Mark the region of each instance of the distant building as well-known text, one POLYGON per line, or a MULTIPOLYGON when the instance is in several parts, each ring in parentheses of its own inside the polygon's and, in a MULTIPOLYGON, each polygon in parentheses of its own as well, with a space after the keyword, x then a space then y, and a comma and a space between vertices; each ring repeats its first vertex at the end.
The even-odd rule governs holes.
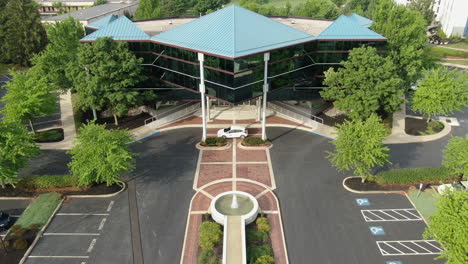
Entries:
POLYGON ((468 0, 435 0, 434 2, 433 9, 435 13, 435 20, 440 22, 442 30, 449 36, 457 36, 466 37, 468 32, 468 0))

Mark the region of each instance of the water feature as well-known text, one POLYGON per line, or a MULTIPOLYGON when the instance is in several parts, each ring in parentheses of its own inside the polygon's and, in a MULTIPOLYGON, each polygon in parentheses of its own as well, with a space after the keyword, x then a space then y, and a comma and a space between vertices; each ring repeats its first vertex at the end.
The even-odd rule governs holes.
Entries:
POLYGON ((224 215, 229 216, 241 216, 246 214, 252 210, 254 205, 250 198, 244 195, 238 194, 227 194, 219 197, 215 203, 215 207, 217 211, 224 215))

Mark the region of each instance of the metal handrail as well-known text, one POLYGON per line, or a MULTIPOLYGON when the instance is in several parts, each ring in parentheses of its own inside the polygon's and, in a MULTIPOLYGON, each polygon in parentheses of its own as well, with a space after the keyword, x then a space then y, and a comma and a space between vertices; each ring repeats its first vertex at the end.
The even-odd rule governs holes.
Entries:
MULTIPOLYGON (((145 120, 145 126, 147 126, 153 129, 157 129, 156 128, 175 121, 183 117, 193 113, 197 111, 200 107, 200 103, 196 103, 194 104, 189 106, 163 117, 158 119, 157 117, 152 117, 145 120), (150 123, 146 121, 151 120, 150 123)), ((188 104, 184 104, 170 110, 172 111, 177 108, 190 104, 192 103, 186 103, 188 104)))
POLYGON ((276 102, 275 103, 269 102, 268 107, 276 112, 277 112, 297 121, 297 122, 313 127, 323 124, 323 119, 308 113, 307 114, 307 115, 300 114, 302 111, 302 113, 306 113, 306 112, 299 110, 298 110, 300 113, 295 112, 287 109, 276 102))
MULTIPOLYGON (((323 119, 314 115, 311 114, 305 111, 300 109, 296 109, 296 111, 297 111, 304 114, 306 118, 307 117, 308 117, 314 120, 323 124, 323 119)), ((278 101, 274 103, 279 104, 286 105, 286 103, 280 102, 278 101)), ((295 112, 287 109, 286 109, 287 110, 293 112, 295 112)))

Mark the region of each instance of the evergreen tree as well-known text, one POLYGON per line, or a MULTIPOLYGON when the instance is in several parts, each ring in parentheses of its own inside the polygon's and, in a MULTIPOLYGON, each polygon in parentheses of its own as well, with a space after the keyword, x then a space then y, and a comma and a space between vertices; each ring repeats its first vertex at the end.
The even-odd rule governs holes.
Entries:
POLYGON ((41 23, 41 18, 38 9, 38 4, 32 0, 9 0, 3 12, 3 19, 5 20, 0 29, 0 35, 5 37, 1 39, 3 43, 2 52, 4 56, 3 60, 7 62, 19 64, 25 66, 29 66, 31 60, 34 55, 44 49, 47 43, 46 31, 41 23))

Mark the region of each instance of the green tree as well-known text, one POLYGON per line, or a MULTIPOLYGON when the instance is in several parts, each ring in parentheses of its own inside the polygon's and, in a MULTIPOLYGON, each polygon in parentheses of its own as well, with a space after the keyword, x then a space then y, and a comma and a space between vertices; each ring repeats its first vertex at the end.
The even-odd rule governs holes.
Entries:
POLYGON ((375 2, 377 2, 380 0, 349 0, 345 5, 344 10, 343 8, 343 13, 347 14, 352 13, 356 13, 365 17, 370 18, 372 17, 372 11, 375 6, 375 2))
POLYGON ((396 68, 391 59, 382 57, 376 53, 376 49, 371 47, 354 48, 350 53, 348 59, 341 64, 344 66, 336 71, 332 68, 325 72, 326 78, 324 82, 329 87, 324 89, 320 93, 323 98, 334 100, 334 106, 341 110, 346 111, 350 117, 365 119, 379 110, 383 110, 388 113, 395 112, 403 101, 404 91, 401 86, 402 81, 396 72, 396 68))
POLYGON ((94 4, 94 6, 103 5, 101 4, 106 4, 107 2, 107 0, 96 0, 94 4))
POLYGON ((384 36, 388 39, 387 44, 387 50, 386 55, 394 62, 397 67, 399 75, 404 82, 405 89, 409 89, 420 77, 421 72, 424 66, 425 58, 425 48, 427 39, 426 32, 426 22, 423 17, 419 12, 408 10, 405 6, 396 4, 393 0, 379 0, 377 6, 373 10, 373 14, 372 18, 374 22, 370 28, 384 36))
POLYGON ((0 40, 3 40, 1 41, 0 42, 0 62, 5 62, 6 60, 6 55, 5 57, 6 52, 3 39, 4 39, 7 37, 6 32, 6 28, 5 26, 7 18, 5 13, 4 11, 8 0, 0 0, 0 40))
POLYGON ((161 16, 161 12, 159 4, 159 0, 140 0, 134 17, 135 20, 141 20, 148 19, 157 18, 161 16))
POLYGON ((74 87, 78 94, 83 105, 83 108, 101 110, 108 108, 112 110, 114 117, 115 124, 118 125, 118 117, 126 113, 130 107, 138 105, 142 99, 139 92, 132 89, 132 86, 136 85, 143 79, 141 63, 142 63, 142 58, 136 58, 134 54, 129 51, 127 43, 114 41, 110 38, 100 38, 96 42, 84 44, 79 47, 77 63, 67 72, 67 76, 73 80, 74 87))
POLYGON ((410 10, 416 11, 422 14, 426 21, 426 24, 429 25, 434 19, 434 12, 432 9, 432 5, 434 2, 434 0, 412 0, 406 7, 410 10))
POLYGON ((452 137, 449 141, 446 147, 443 152, 444 154, 442 164, 447 168, 453 169, 455 173, 466 176, 468 173, 468 133, 465 138, 461 137, 452 137))
POLYGON ((417 89, 414 93, 412 105, 413 110, 417 111, 428 117, 428 123, 434 115, 449 115, 456 111, 460 111, 462 106, 468 106, 468 75, 465 71, 449 70, 444 67, 439 67, 434 69, 426 70, 423 72, 424 78, 417 84, 417 89))
POLYGON ((11 80, 7 82, 5 86, 7 91, 6 95, 2 99, 5 105, 1 112, 4 114, 3 120, 8 121, 13 121, 20 122, 29 121, 31 129, 34 133, 34 128, 31 120, 36 116, 50 114, 57 110, 56 107, 57 96, 53 91, 57 88, 47 83, 44 78, 39 79, 31 77, 31 73, 25 73, 11 72, 12 76, 11 80))
POLYGON ((425 239, 433 238, 445 249, 439 258, 443 258, 447 259, 446 264, 457 264, 468 263, 468 209, 468 192, 464 191, 454 191, 445 194, 438 199, 437 204, 437 211, 429 218, 430 222, 424 234, 425 239))
POLYGON ((78 20, 74 20, 71 16, 59 22, 57 22, 47 27, 49 43, 44 51, 34 57, 32 61, 34 66, 31 70, 33 72, 38 76, 45 77, 49 83, 53 83, 58 86, 63 90, 69 89, 72 84, 70 78, 67 78, 66 73, 68 69, 77 63, 77 55, 80 44, 79 40, 84 36, 84 31, 82 25, 78 20))
POLYGON ((223 4, 225 4, 229 2, 230 1, 224 0, 198 0, 197 4, 194 7, 195 15, 202 14, 202 15, 206 14, 208 10, 215 11, 221 8, 223 4))
POLYGON ((318 18, 334 19, 339 16, 339 11, 337 7, 334 3, 329 0, 308 0, 301 5, 297 5, 294 11, 293 10, 294 15, 299 16, 318 18))
POLYGON ((44 49, 47 43, 47 39, 46 32, 41 23, 41 18, 38 12, 38 4, 32 0, 9 0, 3 12, 4 22, 0 28, 0 36, 5 36, 2 40, 3 44, 2 51, 4 61, 25 66, 30 66, 30 61, 34 55, 44 49))
POLYGON ((13 185, 13 187, 18 180, 18 171, 22 168, 26 167, 28 159, 37 155, 39 151, 38 147, 35 143, 32 135, 28 133, 24 126, 19 123, 2 121, 0 124, 0 185, 3 187, 8 184, 13 185))
POLYGON ((365 121, 359 119, 348 121, 338 126, 337 133, 337 139, 331 142, 335 147, 335 152, 329 152, 327 157, 334 167, 340 171, 349 170, 353 170, 354 174, 361 177, 364 182, 367 177, 372 175, 371 171, 376 166, 382 166, 386 163, 389 163, 388 156, 389 148, 383 145, 382 141, 386 136, 386 131, 381 122, 378 116, 373 114, 365 121))
POLYGON ((98 125, 93 122, 80 128, 80 132, 75 140, 73 148, 67 153, 72 154, 71 161, 68 165, 73 175, 79 177, 79 185, 84 186, 89 186, 95 183, 105 183, 109 185, 115 184, 123 174, 127 173, 135 168, 135 154, 131 152, 128 143, 133 140, 131 134, 126 130, 107 130, 104 125, 98 125))

